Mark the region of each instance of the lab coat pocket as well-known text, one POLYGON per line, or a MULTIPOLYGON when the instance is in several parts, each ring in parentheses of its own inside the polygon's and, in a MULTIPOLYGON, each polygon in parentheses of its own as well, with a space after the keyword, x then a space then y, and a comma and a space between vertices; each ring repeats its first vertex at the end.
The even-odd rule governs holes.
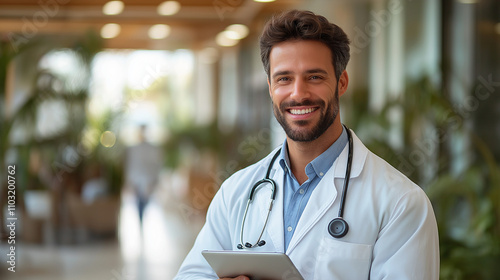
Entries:
POLYGON ((356 280, 368 279, 370 269, 372 254, 372 245, 358 244, 339 241, 329 236, 325 236, 321 241, 321 245, 317 254, 317 258, 314 279, 326 279, 347 280, 351 279, 356 280))

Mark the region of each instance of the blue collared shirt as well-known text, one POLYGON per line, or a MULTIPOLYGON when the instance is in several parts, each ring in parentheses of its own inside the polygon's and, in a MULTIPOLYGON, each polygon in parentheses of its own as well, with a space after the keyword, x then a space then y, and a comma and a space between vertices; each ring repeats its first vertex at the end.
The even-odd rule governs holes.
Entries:
POLYGON ((291 171, 286 140, 284 141, 279 158, 279 163, 284 172, 284 211, 283 215, 284 219, 284 229, 285 251, 286 251, 294 233, 299 220, 312 193, 315 188, 336 160, 348 142, 347 133, 343 127, 342 134, 327 150, 317 157, 306 166, 305 171, 308 178, 301 186, 291 171))

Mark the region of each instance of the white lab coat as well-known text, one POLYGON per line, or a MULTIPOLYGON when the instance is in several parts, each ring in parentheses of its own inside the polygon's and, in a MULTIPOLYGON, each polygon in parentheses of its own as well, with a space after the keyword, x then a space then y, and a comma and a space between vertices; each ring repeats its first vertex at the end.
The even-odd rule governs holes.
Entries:
MULTIPOLYGON (((345 204, 344 217, 349 225, 349 231, 343 238, 337 239, 330 235, 327 228, 330 221, 337 217, 346 168, 348 149, 347 145, 313 192, 302 215, 286 252, 305 279, 386 279, 403 280, 408 279, 437 280, 439 275, 439 249, 437 225, 431 204, 423 191, 397 170, 368 150, 353 132, 354 149, 351 176, 345 204)), ((249 191, 253 184, 265 176, 268 167, 275 150, 270 155, 253 165, 239 171, 225 181, 215 196, 208 210, 206 222, 199 234, 192 249, 184 261, 175 279, 218 279, 201 254, 203 249, 220 250, 238 250, 236 246, 240 243, 240 229, 249 191)), ((270 176, 277 182, 277 194, 268 225, 262 239, 266 241, 266 245, 248 250, 261 251, 284 252, 283 201, 283 170, 276 160, 270 176)), ((250 207, 245 226, 244 242, 254 243, 259 235, 266 217, 270 195, 270 188, 266 187, 256 191, 254 201, 250 207)))

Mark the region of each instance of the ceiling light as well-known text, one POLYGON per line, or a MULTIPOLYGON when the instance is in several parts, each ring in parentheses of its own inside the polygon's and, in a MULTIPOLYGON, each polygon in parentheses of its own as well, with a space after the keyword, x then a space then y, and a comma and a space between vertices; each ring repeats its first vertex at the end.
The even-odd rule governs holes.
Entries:
POLYGON ((170 26, 169 26, 165 24, 158 24, 151 26, 148 32, 149 37, 152 39, 163 39, 167 37, 170 33, 171 29, 170 26))
POLYGON ((108 39, 116 37, 120 33, 121 29, 120 25, 115 23, 108 23, 101 28, 101 37, 108 39))
POLYGON ((239 40, 232 38, 236 32, 232 31, 227 31, 227 30, 219 33, 216 37, 216 43, 221 46, 227 46, 225 47, 237 45, 236 44, 240 41, 239 40))
POLYGON ((256 2, 264 2, 262 3, 267 2, 273 2, 276 0, 253 0, 256 2))
POLYGON ((458 0, 459 3, 466 4, 473 4, 477 3, 478 0, 458 0))
POLYGON ((247 36, 249 32, 249 31, 248 27, 242 24, 232 24, 226 28, 226 31, 229 31, 232 32, 227 35, 229 36, 235 36, 229 38, 236 39, 241 39, 247 36))
POLYGON ((224 32, 224 36, 225 36, 230 39, 235 40, 237 40, 241 39, 239 34, 237 32, 230 30, 224 30, 226 31, 222 31, 224 32))
POLYGON ((109 1, 111 2, 107 2, 103 7, 103 13, 107 15, 116 15, 122 13, 122 12, 124 8, 124 3, 121 1, 109 1))
POLYGON ((180 9, 181 7, 180 3, 176 1, 165 1, 158 6, 157 10, 158 14, 167 16, 170 15, 176 14, 180 9))

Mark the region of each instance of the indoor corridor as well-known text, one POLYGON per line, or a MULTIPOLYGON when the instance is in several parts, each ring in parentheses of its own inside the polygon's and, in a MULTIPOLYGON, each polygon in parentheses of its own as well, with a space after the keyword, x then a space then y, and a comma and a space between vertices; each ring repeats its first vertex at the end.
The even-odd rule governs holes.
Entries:
MULTIPOLYGON (((157 188, 156 193, 145 210, 143 231, 141 233, 134 197, 127 193, 123 194, 117 238, 89 238, 85 241, 80 241, 73 244, 58 245, 36 244, 19 244, 17 248, 17 261, 16 272, 11 272, 0 274, 0 279, 31 280, 140 280, 172 279, 192 244, 204 220, 204 215, 194 215, 192 211, 187 211, 186 206, 165 180, 162 180, 161 187, 157 188)), ((5 252, 7 244, 2 243, 0 251, 5 252)))

